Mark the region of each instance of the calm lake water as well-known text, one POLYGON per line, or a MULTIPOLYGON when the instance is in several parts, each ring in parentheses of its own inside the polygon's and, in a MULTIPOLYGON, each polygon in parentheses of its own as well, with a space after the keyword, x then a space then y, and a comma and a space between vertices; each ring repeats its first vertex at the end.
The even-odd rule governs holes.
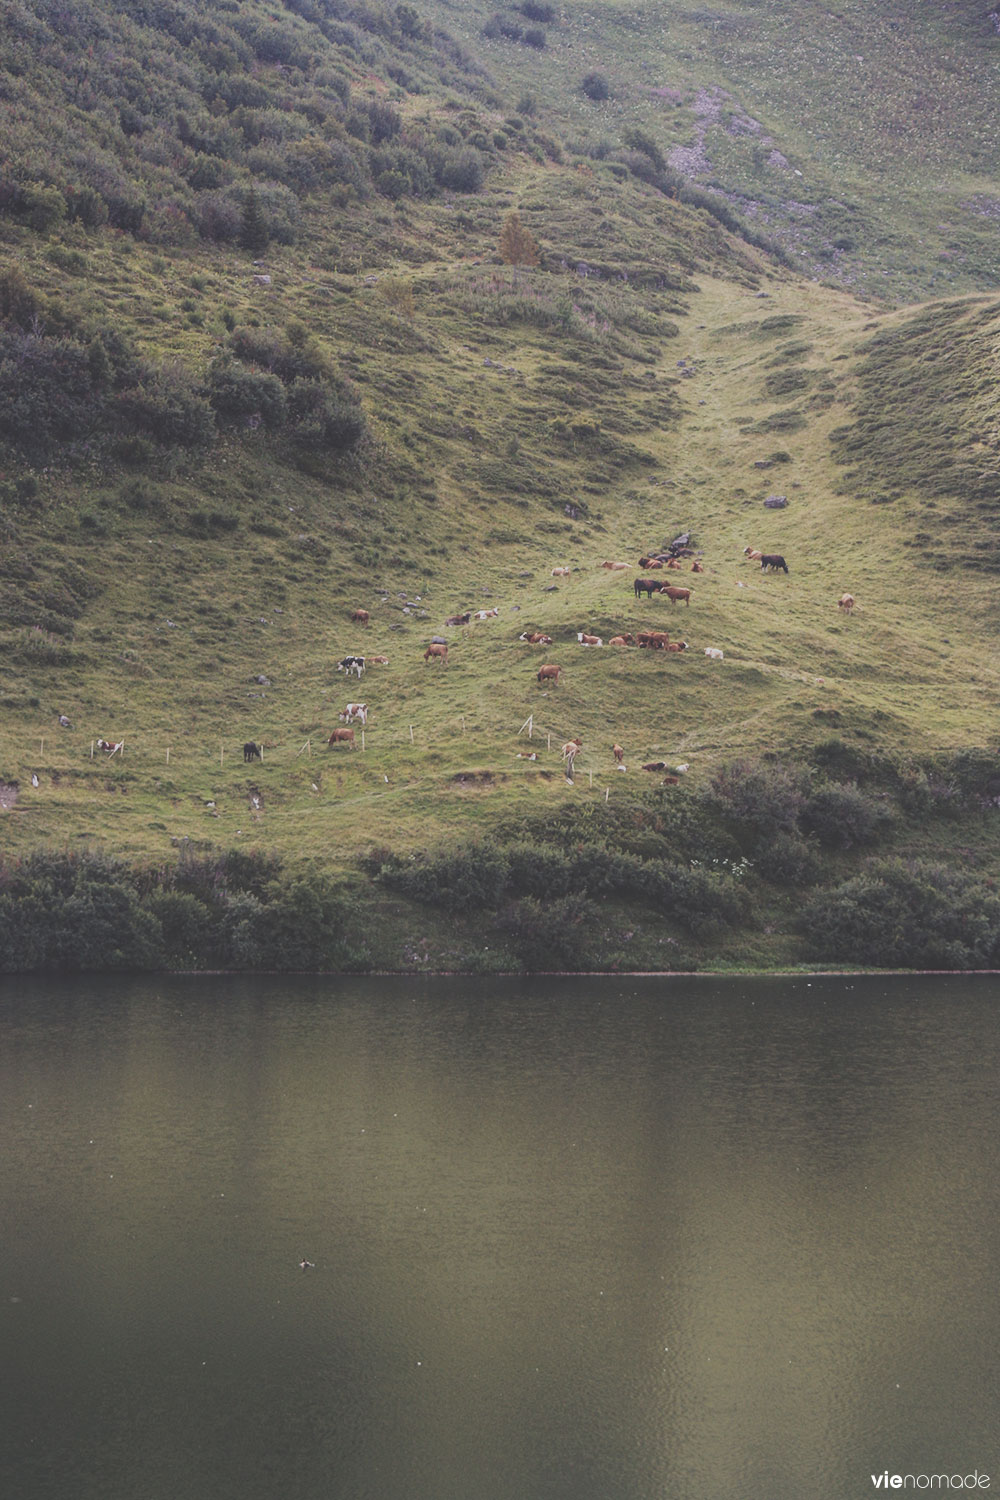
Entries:
POLYGON ((17 1500, 846 1500, 873 1495, 872 1474, 986 1474, 1000 1487, 1000 1180, 1000 978, 694 979, 182 979, 7 981, 0 996, 0 1495, 17 1500))

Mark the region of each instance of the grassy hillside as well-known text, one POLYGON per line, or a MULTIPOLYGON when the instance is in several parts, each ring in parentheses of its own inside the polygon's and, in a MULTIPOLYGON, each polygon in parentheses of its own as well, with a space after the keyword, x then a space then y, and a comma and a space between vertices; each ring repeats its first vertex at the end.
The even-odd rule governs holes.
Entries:
MULTIPOLYGON (((704 199, 701 172, 678 176, 669 152, 699 148, 698 90, 768 84, 764 59, 791 25, 787 6, 748 6, 711 17, 611 7, 542 24, 523 6, 509 27, 544 25, 545 46, 488 34, 492 10, 350 6, 328 2, 273 14, 260 6, 80 7, 69 30, 39 4, 5 11, 6 110, 22 135, 1 196, 0 703, 0 827, 7 858, 105 851, 147 870, 198 869, 197 899, 236 880, 226 850, 317 872, 340 897, 363 902, 364 944, 301 950, 300 962, 503 968, 572 960, 628 967, 839 960, 861 953, 850 923, 826 946, 798 923, 802 886, 833 896, 854 877, 899 893, 875 858, 942 886, 944 865, 995 880, 996 529, 1000 299, 982 290, 906 308, 858 299, 871 242, 826 261, 823 281, 774 252, 745 200, 730 218, 743 162, 704 199), (689 530, 704 572, 673 577, 693 589, 690 607, 633 596, 638 556, 689 530), (682 654, 580 646, 577 632, 633 632, 652 623, 689 644, 682 654), (363 748, 325 745, 349 698, 369 703, 363 748), (566 863, 581 846, 641 862, 594 874, 566 863), (515 209, 533 252, 505 264, 500 232, 515 209), (747 545, 784 553, 790 573, 762 573, 743 556, 747 545), (335 670, 355 650, 388 657, 358 682, 335 670), (613 87, 593 101, 577 85, 600 63, 613 87), (574 784, 565 781, 558 746, 581 737, 574 784), (448 615, 495 606, 497 618, 447 628, 448 615), (449 638, 447 666, 422 656, 432 633, 449 638), (416 857, 445 845, 457 856, 451 871, 416 857), (675 786, 642 763, 688 766, 675 786), (564 668, 555 688, 536 681, 543 660, 564 668), (263 764, 242 762, 247 739, 264 745, 263 764), (529 629, 553 637, 545 649, 518 640, 529 629)), ((992 43, 974 15, 955 10, 910 26, 900 43, 913 63, 947 33, 964 82, 953 114, 972 150, 992 43)), ((830 127, 821 98, 804 110, 808 67, 833 78, 828 31, 785 47, 788 100, 766 116, 780 151, 830 127)), ((926 221, 873 184, 886 159, 843 136, 869 224, 892 219, 910 256, 926 221)), ((925 960, 986 961, 968 912, 925 960)), ((832 157, 815 150, 810 191, 826 214, 832 157)), ((923 289, 940 273, 932 244, 914 274, 923 289)), ((991 286, 986 260, 948 285, 991 286)), ((167 947, 174 962, 206 952, 192 936, 167 947)), ((870 46, 900 38, 877 17, 866 23, 870 46)), ((255 956, 293 963, 285 938, 255 956)))

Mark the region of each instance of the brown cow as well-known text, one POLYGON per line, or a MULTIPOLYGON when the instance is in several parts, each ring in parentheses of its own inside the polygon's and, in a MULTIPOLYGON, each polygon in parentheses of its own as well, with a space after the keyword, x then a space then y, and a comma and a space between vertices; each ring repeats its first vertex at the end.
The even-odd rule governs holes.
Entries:
POLYGON ((526 632, 519 635, 519 640, 535 645, 539 644, 544 645, 552 644, 552 638, 540 632, 526 632))
POLYGON ((551 568, 551 577, 566 577, 570 576, 571 570, 570 566, 559 566, 551 568))
POLYGON ((447 664, 448 654, 448 648, 447 643, 439 642, 431 642, 425 651, 424 656, 425 663, 430 658, 435 658, 440 660, 447 664))
POLYGON ((675 557, 668 558, 664 565, 666 569, 671 570, 681 571, 683 566, 679 558, 675 557))
POLYGON ((678 653, 688 650, 688 645, 686 642, 681 641, 677 642, 668 642, 664 649, 670 652, 678 653))
POLYGON ((445 622, 446 626, 461 626, 468 625, 471 620, 471 611, 461 614, 448 617, 445 622))
POLYGON ((692 562, 691 571, 694 573, 704 573, 704 565, 700 561, 696 560, 692 562))
POLYGON ((852 613, 855 603, 854 596, 846 592, 838 601, 838 608, 848 615, 852 613))
POLYGON ((655 649, 666 649, 670 641, 668 633, 661 631, 647 631, 638 633, 638 644, 640 648, 655 649))
POLYGON ((349 744, 351 748, 356 748, 355 737, 355 732, 353 727, 348 727, 344 728, 335 728, 332 732, 328 741, 328 745, 332 746, 336 744, 345 743, 349 744))
POLYGON ((367 627, 369 623, 370 617, 369 611, 359 608, 352 612, 350 617, 352 622, 359 623, 367 627))
POLYGON ((537 672, 536 677, 538 682, 549 681, 558 684, 561 666, 553 664, 544 664, 537 672))
POLYGON ((639 577, 634 580, 634 597, 637 599, 645 591, 647 598, 651 598, 654 592, 659 593, 664 586, 660 580, 639 577))
POLYGON ((389 665, 389 658, 384 655, 371 655, 366 658, 368 664, 389 665))
POLYGON ((629 566, 626 562, 621 562, 604 560, 601 565, 602 568, 608 570, 627 570, 629 566))
POLYGON ((663 565, 662 559, 652 557, 647 554, 639 558, 639 566, 644 569, 660 569, 663 565))
POLYGON ((603 646, 603 640, 599 636, 582 632, 578 632, 577 637, 579 643, 586 646, 595 646, 599 647, 603 646))
POLYGON ((660 590, 661 594, 665 595, 670 599, 672 604, 682 601, 689 605, 692 592, 691 588, 684 588, 666 585, 660 590))
POLYGON ((762 556, 761 550, 753 549, 749 546, 744 549, 744 554, 747 559, 751 561, 759 561, 762 556))
POLYGON ((612 748, 612 751, 616 764, 621 765, 624 757, 624 750, 619 744, 615 743, 612 748))
POLYGON ((635 644, 635 636, 630 633, 617 635, 609 639, 608 646, 630 646, 635 644))

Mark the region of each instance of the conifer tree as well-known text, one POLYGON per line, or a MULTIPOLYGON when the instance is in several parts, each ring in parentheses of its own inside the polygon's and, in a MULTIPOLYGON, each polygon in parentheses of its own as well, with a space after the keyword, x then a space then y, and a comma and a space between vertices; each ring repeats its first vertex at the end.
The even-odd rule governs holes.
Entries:
POLYGON ((268 227, 255 189, 251 186, 244 204, 240 237, 241 246, 252 253, 258 253, 266 249, 270 237, 268 227))
POLYGON ((510 212, 503 221, 500 238, 499 247, 501 258, 505 264, 537 267, 539 263, 539 247, 534 237, 528 229, 522 225, 517 210, 510 212))

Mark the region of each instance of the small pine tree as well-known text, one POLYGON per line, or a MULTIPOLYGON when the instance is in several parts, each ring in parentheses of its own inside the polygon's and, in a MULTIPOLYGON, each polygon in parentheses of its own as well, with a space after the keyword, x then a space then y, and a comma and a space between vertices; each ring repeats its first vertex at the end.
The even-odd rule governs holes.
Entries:
POLYGON ((258 253, 266 249, 270 237, 268 227, 255 190, 252 186, 244 203, 240 236, 240 245, 252 253, 258 253))
POLYGON ((512 211, 504 219, 500 236, 499 249, 502 261, 506 264, 534 267, 539 266, 539 247, 534 237, 528 229, 522 225, 517 211, 512 211))

